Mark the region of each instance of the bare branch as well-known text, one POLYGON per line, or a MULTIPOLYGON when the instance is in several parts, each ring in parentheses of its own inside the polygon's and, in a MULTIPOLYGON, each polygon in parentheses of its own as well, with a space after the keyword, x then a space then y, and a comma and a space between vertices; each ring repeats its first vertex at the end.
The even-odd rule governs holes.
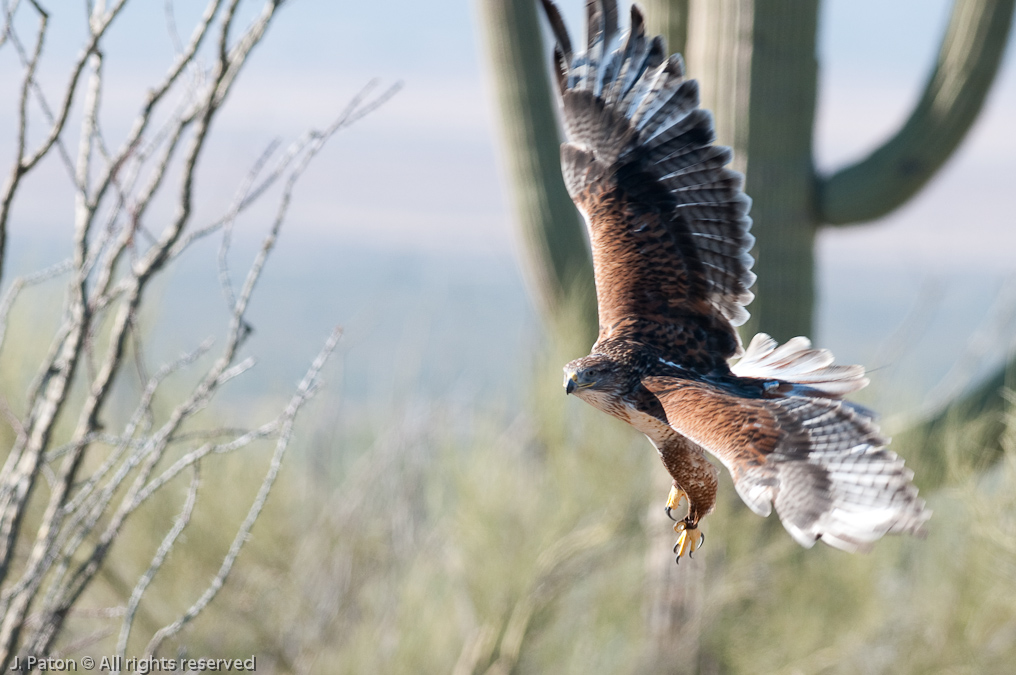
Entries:
POLYGON ((51 127, 49 134, 32 155, 22 160, 23 171, 28 171, 48 153, 62 132, 72 108, 73 98, 77 88, 77 83, 90 55, 96 51, 99 42, 110 25, 122 9, 127 0, 118 0, 109 12, 93 21, 93 30, 90 40, 74 65, 69 83, 65 90, 65 98, 59 109, 56 121, 51 127))
MULTIPOLYGON (((100 495, 96 507, 96 499, 86 501, 95 485, 116 463, 130 443, 124 443, 83 486, 74 499, 62 505, 62 514, 75 514, 60 537, 53 536, 48 540, 49 546, 44 551, 38 544, 32 553, 37 556, 27 568, 20 581, 4 591, 3 598, 19 597, 34 591, 41 579, 39 571, 49 569, 63 541, 70 540, 71 544, 63 566, 57 576, 62 577, 73 553, 92 529, 112 495, 115 486, 106 490, 106 494, 100 495), (78 524, 85 519, 85 525, 78 524)), ((125 429, 125 437, 130 438, 143 420, 150 414, 151 399, 162 380, 171 373, 194 361, 211 346, 207 342, 202 347, 163 367, 149 383, 134 414, 125 429)), ((70 445, 69 452, 79 451, 85 440, 78 440, 70 445)), ((122 470, 124 476, 133 464, 122 470)), ((52 535, 57 530, 51 527, 48 532, 52 535)), ((114 485, 120 485, 118 479, 114 485)))
POLYGON ((29 275, 16 278, 0 300, 0 350, 2 350, 10 312, 21 291, 26 287, 42 283, 65 273, 73 269, 73 261, 66 260, 29 275))
MULTIPOLYGON (((127 1, 88 2, 88 36, 56 105, 51 105, 35 77, 46 37, 47 17, 35 0, 25 1, 41 18, 36 42, 24 50, 12 28, 18 1, 2 0, 4 34, 20 51, 24 77, 19 82, 19 150, 11 175, 0 196, 0 268, 7 220, 23 177, 33 172, 43 157, 56 147, 69 171, 75 193, 73 248, 69 261, 14 281, 0 300, 0 349, 14 304, 25 287, 70 271, 62 314, 47 352, 27 393, 27 412, 22 419, 0 401, 0 411, 18 434, 0 472, 0 669, 7 668, 14 653, 50 653, 67 616, 100 569, 129 517, 184 471, 196 471, 189 496, 146 571, 136 583, 122 622, 118 648, 123 654, 150 584, 197 506, 197 467, 206 457, 237 451, 261 440, 274 439, 276 449, 260 489, 215 580, 181 621, 181 626, 206 607, 230 572, 244 539, 264 505, 289 442, 296 415, 318 386, 319 372, 339 337, 334 333, 284 410, 275 419, 241 428, 209 427, 198 420, 222 386, 255 366, 254 358, 240 359, 239 352, 249 333, 246 311, 284 223, 297 182, 328 139, 383 104, 400 85, 372 97, 372 82, 325 131, 309 133, 280 154, 273 142, 251 170, 223 217, 197 230, 191 225, 198 162, 206 146, 213 121, 281 2, 268 0, 245 30, 232 28, 241 0, 209 0, 186 46, 175 35, 172 0, 166 0, 167 23, 178 55, 143 102, 126 136, 108 144, 100 124, 104 82, 103 35, 127 1), (151 281, 194 240, 222 231, 220 271, 231 311, 220 352, 202 363, 189 390, 167 402, 163 383, 173 374, 195 366, 210 351, 211 341, 149 375, 137 320, 151 281), (227 263, 236 220, 281 183, 281 193, 261 247, 235 292, 227 263), (142 388, 127 421, 107 431, 106 411, 131 365, 142 388), (147 211, 170 182, 181 186, 173 199, 176 211, 156 230, 147 211), (73 115, 80 123, 74 162, 66 149, 66 128, 73 115), (201 67, 196 54, 210 33, 215 41, 211 67, 201 67), (77 418, 72 430, 53 448, 56 419, 77 418), (26 508, 37 501, 45 505, 28 532, 21 532, 26 508), (45 122, 40 144, 30 150, 28 128, 39 117, 45 122), (44 497, 33 501, 30 496, 39 481, 49 484, 44 497), (82 76, 86 79, 83 105, 73 105, 82 76), (172 110, 161 107, 172 91, 179 94, 172 110), (70 397, 72 382, 81 395, 70 397)), ((153 648, 178 629, 170 626, 152 643, 153 648)))
POLYGON ((298 413, 317 387, 320 372, 337 345, 342 333, 337 327, 326 342, 324 347, 310 367, 285 411, 278 441, 267 472, 257 495, 237 533, 219 571, 206 591, 179 619, 157 631, 145 650, 145 656, 154 655, 166 639, 176 634, 203 611, 222 587, 266 501, 276 478, 292 435, 293 424, 298 413))
POLYGON ((82 123, 77 161, 75 169, 75 184, 77 188, 75 199, 75 222, 76 226, 75 245, 75 262, 77 269, 84 269, 84 264, 87 257, 87 239, 94 208, 88 201, 89 179, 92 163, 92 152, 97 133, 97 119, 101 98, 102 76, 102 55, 98 52, 94 52, 89 59, 92 71, 88 83, 84 104, 84 118, 82 123))
MULTIPOLYGON (((40 580, 17 597, 4 625, 11 625, 20 621, 41 579, 37 572, 50 555, 64 513, 62 506, 68 495, 88 445, 83 441, 98 425, 97 417, 109 394, 114 374, 120 369, 127 336, 146 284, 165 263, 168 251, 190 218, 195 165, 205 142, 210 124, 224 95, 219 88, 232 68, 234 78, 250 49, 261 38, 275 6, 270 3, 253 37, 249 33, 239 63, 229 63, 226 47, 230 28, 239 0, 233 0, 223 20, 220 37, 220 58, 214 83, 209 89, 183 168, 183 186, 177 217, 158 242, 132 271, 133 281, 128 282, 127 295, 115 319, 105 356, 92 383, 79 417, 75 437, 82 440, 79 446, 64 458, 60 482, 53 490, 27 565, 27 577, 40 580)), ((72 307, 75 329, 70 333, 76 346, 90 321, 85 300, 85 279, 79 276, 80 281, 72 307)), ((109 544, 107 537, 114 536, 121 522, 129 512, 121 508, 116 519, 117 527, 108 527, 102 544, 87 564, 76 574, 76 578, 90 579, 109 544)), ((83 264, 91 211, 83 224, 79 222, 75 261, 83 264)), ((216 386, 213 378, 205 381, 196 393, 195 405, 202 407, 216 386)), ((238 342, 231 339, 226 353, 213 369, 217 377, 231 360, 238 342)), ((155 453, 142 471, 142 475, 151 469, 162 453, 155 453)), ((39 452, 31 452, 29 457, 33 471, 37 470, 39 452)), ((174 419, 171 429, 175 428, 184 418, 182 409, 174 419)), ((62 404, 63 392, 68 378, 64 376, 57 407, 62 404)), ((100 194, 108 184, 108 180, 98 189, 100 194)), ((69 595, 76 598, 80 587, 69 595)), ((139 487, 138 476, 132 494, 139 487)))
MULTIPOLYGON (((77 302, 72 301, 68 318, 61 329, 64 339, 54 345, 50 360, 44 366, 44 375, 39 384, 44 397, 35 401, 26 426, 30 433, 24 442, 12 448, 0 477, 0 579, 5 578, 22 519, 24 505, 31 491, 40 467, 40 459, 49 440, 53 423, 65 401, 69 383, 76 369, 83 339, 88 330, 88 315, 84 303, 84 279, 79 277, 77 283, 77 302)), ((69 115, 78 79, 89 56, 96 51, 99 40, 124 5, 125 0, 119 0, 111 10, 99 16, 97 11, 92 15, 90 40, 75 64, 56 123, 52 125, 47 137, 33 155, 25 157, 25 111, 29 84, 32 80, 45 35, 46 14, 32 1, 42 17, 36 49, 22 87, 18 159, 10 182, 0 202, 0 233, 5 232, 9 208, 21 176, 32 169, 50 150, 62 131, 69 115)), ((0 599, 0 609, 4 615, 0 630, 0 663, 5 662, 18 632, 31 595, 13 597, 5 593, 0 599)), ((44 524, 29 562, 30 569, 41 557, 40 540, 49 540, 51 528, 44 524)), ((44 521, 48 524, 59 512, 55 499, 51 499, 44 521)), ((88 228, 79 221, 78 231, 88 228)))
POLYGON ((236 299, 228 269, 228 254, 231 243, 232 226, 240 212, 242 204, 250 194, 252 186, 268 160, 275 151, 279 144, 278 140, 273 140, 252 167, 237 193, 233 204, 222 221, 222 236, 218 256, 220 285, 227 300, 228 307, 233 308, 236 304, 236 299))
POLYGON ((14 0, 13 4, 8 4, 7 0, 4 0, 2 4, 3 8, 3 22, 0 28, 0 49, 9 39, 12 28, 13 16, 16 12, 19 4, 19 0, 14 0))
MULTIPOLYGON (((18 114, 18 126, 15 163, 0 195, 0 281, 3 277, 4 265, 6 259, 6 239, 7 225, 14 195, 27 169, 23 161, 26 150, 28 91, 40 58, 48 21, 48 17, 41 13, 35 48, 31 57, 28 61, 19 97, 18 114)), ((6 14, 4 36, 12 35, 13 17, 13 9, 6 14)), ((0 557, 0 577, 2 577, 2 557, 0 557)))
MULTIPOLYGON (((198 360, 210 350, 213 342, 209 338, 196 349, 173 362, 165 365, 150 378, 131 417, 125 426, 123 434, 116 442, 117 449, 107 459, 79 488, 74 497, 67 502, 64 508, 69 512, 78 512, 95 487, 119 461, 123 454, 132 444, 131 440, 144 419, 150 416, 152 401, 159 387, 166 378, 198 360)), ((110 496, 120 482, 116 482, 111 488, 106 488, 110 496)), ((138 447, 147 444, 148 440, 138 442, 138 447)), ((73 448, 77 443, 71 443, 64 447, 73 448)))
POLYGON ((181 473, 187 468, 196 464, 210 454, 223 454, 235 451, 248 446, 255 441, 267 438, 278 432, 281 422, 281 417, 252 430, 244 433, 225 443, 215 444, 206 444, 182 457, 138 492, 134 500, 136 504, 135 508, 143 503, 169 482, 181 473))
POLYGON ((176 51, 179 54, 185 50, 176 25, 174 8, 173 4, 173 0, 165 0, 164 7, 164 12, 166 19, 167 33, 168 33, 176 51))
MULTIPOLYGON (((336 120, 323 131, 312 131, 291 145, 277 162, 275 167, 258 185, 238 190, 237 197, 242 195, 242 199, 236 199, 224 216, 208 225, 193 230, 179 240, 170 253, 171 258, 178 256, 193 242, 221 230, 258 201, 260 197, 282 177, 286 175, 286 171, 299 157, 304 157, 301 163, 309 161, 318 151, 321 145, 337 132, 349 127, 384 104, 401 89, 403 83, 397 82, 373 99, 367 100, 368 95, 376 85, 376 81, 371 81, 355 96, 336 120), (310 157, 305 157, 304 153, 312 146, 316 148, 311 151, 310 157)), ((247 177, 255 176, 254 169, 247 177)), ((229 243, 224 246, 228 255, 229 243)), ((220 248, 220 266, 223 255, 220 248)), ((231 307, 236 300, 230 300, 231 307)), ((228 300, 232 296, 226 293, 228 300)))
MULTIPOLYGON (((142 597, 147 588, 158 571, 181 533, 189 523, 195 506, 200 479, 199 467, 196 463, 193 467, 193 475, 184 505, 173 526, 164 538, 151 562, 135 587, 128 602, 117 643, 116 652, 122 658, 126 658, 126 649, 134 618, 142 597)), ((119 673, 119 668, 114 672, 119 673)))
MULTIPOLYGON (((26 77, 26 82, 35 98, 41 112, 46 123, 52 126, 56 120, 55 116, 42 89, 34 77, 26 77)), ((9 29, 9 37, 28 76, 31 62, 33 58, 28 53, 12 26, 9 29)), ((69 153, 61 139, 57 138, 56 144, 59 156, 73 181, 75 176, 74 165, 69 153)), ((29 3, 42 15, 48 16, 35 1, 29 3)))

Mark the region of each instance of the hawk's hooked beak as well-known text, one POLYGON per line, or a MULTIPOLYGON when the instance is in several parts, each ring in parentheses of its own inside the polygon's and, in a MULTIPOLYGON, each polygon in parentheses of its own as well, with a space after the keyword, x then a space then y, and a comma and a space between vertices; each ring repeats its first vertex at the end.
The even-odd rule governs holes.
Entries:
POLYGON ((566 395, 570 395, 577 387, 578 389, 577 375, 575 372, 569 373, 571 374, 566 373, 565 382, 566 395))

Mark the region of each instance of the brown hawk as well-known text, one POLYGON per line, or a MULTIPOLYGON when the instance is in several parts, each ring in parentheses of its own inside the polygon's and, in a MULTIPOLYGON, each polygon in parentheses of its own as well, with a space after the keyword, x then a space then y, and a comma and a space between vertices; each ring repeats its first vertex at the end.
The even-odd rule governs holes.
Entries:
POLYGON ((726 168, 732 151, 715 145, 711 113, 700 108, 697 82, 685 78, 682 57, 667 54, 663 37, 646 37, 642 13, 633 5, 629 32, 619 33, 616 0, 589 0, 586 50, 575 51, 556 5, 542 1, 556 40, 554 65, 568 139, 561 147, 562 169, 568 191, 585 219, 592 248, 600 330, 591 354, 565 366, 565 390, 647 434, 674 480, 666 513, 687 498, 688 514, 675 524, 677 561, 701 545, 700 520, 715 507, 718 471, 706 457, 708 451, 729 470, 740 498, 758 515, 768 516, 773 507, 794 539, 807 548, 819 539, 846 551, 865 550, 887 533, 920 533, 929 513, 901 459, 888 448, 869 411, 841 397, 868 384, 861 366, 834 366, 832 355, 799 336, 780 346, 765 334, 756 335, 745 352, 735 327, 745 323, 754 280, 748 197, 742 192, 743 176, 726 168))

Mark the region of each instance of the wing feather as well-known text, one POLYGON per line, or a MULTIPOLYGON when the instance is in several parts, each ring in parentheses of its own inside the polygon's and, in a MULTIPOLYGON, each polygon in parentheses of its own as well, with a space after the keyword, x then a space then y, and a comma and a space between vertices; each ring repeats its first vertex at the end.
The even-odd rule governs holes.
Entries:
POLYGON ((734 375, 767 380, 777 379, 790 384, 790 390, 805 391, 813 395, 839 398, 864 387, 869 383, 862 365, 835 365, 832 353, 824 349, 812 349, 810 340, 804 337, 796 337, 779 346, 768 334, 760 333, 752 339, 743 357, 731 369, 734 375))
MULTIPOLYGON (((682 116, 697 106, 698 96, 697 81, 684 79, 684 63, 680 54, 673 54, 661 64, 651 76, 652 84, 645 97, 631 116, 632 122, 640 132, 644 138, 651 138, 669 118, 682 116)), ((661 43, 664 53, 666 45, 661 43)), ((622 53, 618 52, 619 59, 622 53)))
POLYGON ((715 456, 730 472, 739 495, 752 510, 765 517, 774 506, 784 526, 800 544, 810 547, 818 538, 847 551, 867 550, 880 537, 889 533, 921 533, 929 514, 911 481, 912 475, 899 457, 885 446, 889 443, 865 411, 835 398, 800 396, 770 399, 751 399, 734 396, 706 383, 670 377, 652 377, 643 379, 644 387, 658 398, 669 426, 715 456))
POLYGON ((568 141, 561 146, 562 170, 569 193, 584 216, 592 248, 600 325, 596 356, 616 356, 641 387, 604 407, 651 436, 676 482, 700 487, 691 501, 705 512, 711 507, 716 483, 701 449, 715 456, 730 471, 739 495, 754 512, 767 516, 774 507, 787 530, 805 547, 820 539, 845 550, 864 550, 885 533, 921 533, 929 514, 900 458, 889 450, 869 411, 840 398, 867 383, 861 367, 834 365, 831 354, 798 337, 781 346, 766 335, 756 336, 744 353, 735 327, 746 322, 754 284, 750 206, 741 175, 727 168, 731 150, 716 145, 712 114, 700 108, 698 83, 686 78, 680 55, 668 56, 662 37, 647 37, 642 13, 633 5, 628 33, 618 36, 616 0, 588 0, 585 51, 575 53, 559 12, 549 0, 542 0, 556 40, 555 65, 568 141), (731 369, 727 359, 743 354, 731 369))
POLYGON ((617 9, 615 0, 588 0, 586 52, 574 53, 559 13, 548 0, 543 3, 559 47, 559 86, 569 142, 562 147, 562 167, 568 189, 587 221, 593 252, 602 340, 625 337, 656 348, 670 361, 707 369, 725 369, 726 360, 742 351, 735 327, 747 321, 753 283, 749 210, 751 201, 743 194, 743 176, 724 167, 732 156, 728 149, 712 145, 716 136, 711 113, 700 108, 698 84, 684 77, 684 63, 678 55, 667 57, 664 39, 646 36, 643 14, 633 5, 628 33, 617 39, 617 9))

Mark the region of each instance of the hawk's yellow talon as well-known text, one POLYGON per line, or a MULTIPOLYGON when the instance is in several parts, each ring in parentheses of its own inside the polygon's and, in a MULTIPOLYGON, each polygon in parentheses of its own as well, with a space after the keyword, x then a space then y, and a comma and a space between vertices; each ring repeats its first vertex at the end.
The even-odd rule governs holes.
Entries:
POLYGON ((676 520, 672 514, 672 510, 678 508, 682 500, 687 498, 687 494, 675 485, 671 487, 670 493, 668 497, 667 504, 665 508, 668 517, 672 520, 676 520))
POLYGON ((678 563, 685 554, 692 558, 693 552, 700 548, 704 540, 704 535, 697 526, 691 526, 685 521, 681 521, 675 524, 674 529, 679 535, 677 542, 673 548, 678 563))

